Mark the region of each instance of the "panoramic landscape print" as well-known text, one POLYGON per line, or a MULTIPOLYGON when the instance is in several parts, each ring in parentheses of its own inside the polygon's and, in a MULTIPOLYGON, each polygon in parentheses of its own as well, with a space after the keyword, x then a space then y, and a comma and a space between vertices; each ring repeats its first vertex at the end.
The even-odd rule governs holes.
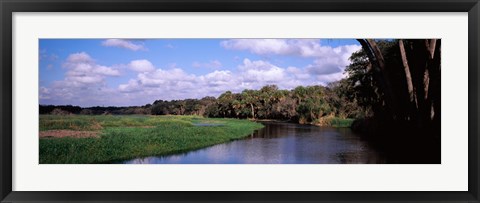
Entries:
POLYGON ((441 164, 441 39, 291 39, 39 39, 39 164, 441 164))

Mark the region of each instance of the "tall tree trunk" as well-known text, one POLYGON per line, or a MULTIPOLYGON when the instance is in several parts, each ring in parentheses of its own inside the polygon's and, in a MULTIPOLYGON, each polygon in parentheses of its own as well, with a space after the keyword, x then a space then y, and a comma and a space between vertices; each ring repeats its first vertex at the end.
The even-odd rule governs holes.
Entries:
POLYGON ((428 101, 428 105, 430 106, 430 112, 429 117, 434 123, 437 116, 440 116, 440 106, 436 104, 440 104, 440 68, 441 64, 440 57, 440 47, 441 45, 440 40, 435 39, 431 39, 426 44, 429 54, 429 60, 427 64, 427 68, 429 75, 429 80, 428 87, 426 93, 428 101))
POLYGON ((413 87, 412 79, 410 71, 410 66, 409 68, 408 62, 405 51, 404 44, 403 40, 401 38, 399 41, 400 54, 401 54, 402 61, 404 68, 406 79, 408 92, 409 94, 410 102, 414 102, 415 106, 417 106, 417 103, 413 87))
POLYGON ((427 100, 428 100, 428 95, 430 80, 430 76, 428 66, 425 69, 423 78, 424 94, 424 98, 422 99, 427 100))
POLYGON ((431 65, 429 69, 430 71, 430 78, 431 82, 430 83, 429 98, 431 101, 431 105, 433 108, 433 112, 430 114, 432 122, 432 126, 434 130, 438 130, 438 133, 431 133, 433 134, 440 135, 441 117, 441 71, 440 73, 441 67, 441 39, 436 40, 434 56, 431 65))
POLYGON ((428 97, 429 85, 430 82, 429 69, 433 60, 435 55, 436 43, 437 40, 435 39, 431 39, 429 40, 425 40, 426 45, 429 55, 429 61, 426 68, 425 69, 424 77, 424 81, 425 99, 429 98, 428 97))
POLYGON ((253 104, 251 103, 250 103, 252 114, 252 118, 255 119, 254 108, 253 104))
POLYGON ((440 109, 435 107, 437 102, 440 103, 440 96, 436 96, 440 94, 440 40, 434 39, 413 39, 409 40, 411 47, 407 56, 409 58, 408 62, 412 72, 414 89, 417 99, 418 111, 414 113, 418 113, 418 127, 425 129, 430 129, 436 114, 440 115, 440 109))
POLYGON ((429 41, 427 40, 428 45, 427 46, 429 51, 430 57, 430 59, 433 59, 434 57, 434 55, 436 47, 436 43, 437 39, 430 39, 429 41))

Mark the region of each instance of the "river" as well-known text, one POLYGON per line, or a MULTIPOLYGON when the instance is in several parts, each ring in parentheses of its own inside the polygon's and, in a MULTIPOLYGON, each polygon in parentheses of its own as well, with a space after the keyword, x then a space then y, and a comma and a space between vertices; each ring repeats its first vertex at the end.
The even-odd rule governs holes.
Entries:
POLYGON ((317 127, 317 126, 278 122, 261 122, 266 126, 255 132, 249 136, 243 139, 216 145, 206 148, 174 155, 139 158, 122 162, 125 164, 368 164, 385 163, 385 159, 382 154, 373 149, 368 143, 362 140, 348 128, 317 127))

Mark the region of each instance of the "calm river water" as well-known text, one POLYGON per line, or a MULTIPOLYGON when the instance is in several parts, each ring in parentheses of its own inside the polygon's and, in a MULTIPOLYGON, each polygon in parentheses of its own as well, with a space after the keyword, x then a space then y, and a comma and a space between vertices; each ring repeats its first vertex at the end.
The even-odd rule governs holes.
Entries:
POLYGON ((247 137, 247 138, 213 146, 206 148, 185 153, 174 155, 140 158, 122 162, 126 164, 330 164, 385 163, 384 157, 378 152, 370 147, 368 143, 362 140, 348 128, 341 128, 321 127, 289 123, 273 122, 261 122, 266 126, 247 137))

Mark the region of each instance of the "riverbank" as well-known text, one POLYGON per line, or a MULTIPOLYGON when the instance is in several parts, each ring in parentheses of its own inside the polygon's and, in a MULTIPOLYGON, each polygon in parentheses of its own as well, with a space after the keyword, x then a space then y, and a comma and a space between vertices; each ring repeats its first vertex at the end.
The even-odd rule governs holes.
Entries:
POLYGON ((312 125, 320 127, 327 127, 346 128, 350 128, 355 120, 355 119, 348 118, 330 117, 323 117, 310 122, 301 122, 289 120, 266 119, 253 119, 249 118, 248 120, 259 122, 282 122, 299 124, 304 125, 312 125))
POLYGON ((258 129, 263 128, 262 124, 257 123, 246 120, 215 118, 205 118, 197 116, 145 116, 141 115, 123 116, 100 116, 70 115, 64 116, 40 115, 40 145, 39 160, 41 164, 74 164, 97 163, 109 163, 141 157, 167 155, 198 149, 246 137, 258 129), (82 137, 78 135, 94 135, 82 137), (197 125, 199 124, 214 124, 212 125, 197 125), (67 135, 58 135, 65 132, 67 135), (77 136, 68 136, 69 133, 77 136))

